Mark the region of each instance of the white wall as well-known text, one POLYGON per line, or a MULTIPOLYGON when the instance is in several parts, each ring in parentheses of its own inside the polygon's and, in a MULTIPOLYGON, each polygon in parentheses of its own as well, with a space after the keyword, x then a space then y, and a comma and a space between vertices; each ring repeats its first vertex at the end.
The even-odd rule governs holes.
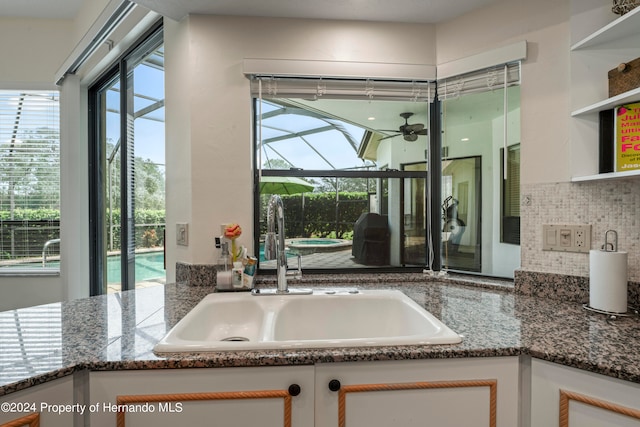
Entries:
POLYGON ((252 115, 248 81, 241 72, 244 58, 343 61, 422 64, 435 64, 435 39, 433 26, 410 24, 204 16, 189 16, 177 24, 167 22, 165 27, 167 163, 168 178, 167 199, 167 237, 175 234, 175 221, 190 223, 189 247, 177 247, 171 236, 167 240, 167 281, 175 279, 175 261, 212 264, 216 257, 213 240, 223 222, 238 222, 244 229, 240 242, 251 247, 253 218, 252 193, 252 115))
POLYGON ((5 89, 39 87, 55 88, 54 83, 54 74, 64 58, 69 54, 72 41, 72 21, 67 20, 12 18, 4 18, 0 16, 0 70, 0 88, 5 89))

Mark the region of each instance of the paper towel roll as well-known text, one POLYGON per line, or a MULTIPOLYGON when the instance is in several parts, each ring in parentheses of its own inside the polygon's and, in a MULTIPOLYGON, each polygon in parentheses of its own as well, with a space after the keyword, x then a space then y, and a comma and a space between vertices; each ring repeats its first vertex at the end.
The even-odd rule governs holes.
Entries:
POLYGON ((617 251, 590 250, 590 255, 589 278, 590 276, 589 297, 589 304, 591 308, 614 313, 625 313, 627 310, 627 283, 628 279, 627 266, 627 262, 628 256, 627 252, 617 251))

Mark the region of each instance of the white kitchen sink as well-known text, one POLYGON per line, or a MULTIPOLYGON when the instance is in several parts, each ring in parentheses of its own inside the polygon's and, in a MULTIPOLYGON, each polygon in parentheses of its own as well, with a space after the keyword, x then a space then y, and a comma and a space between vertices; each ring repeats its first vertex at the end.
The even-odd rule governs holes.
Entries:
POLYGON ((156 353, 270 349, 287 348, 318 348, 405 345, 451 344, 461 343, 461 337, 401 292, 394 290, 346 290, 316 290, 312 295, 291 295, 255 296, 248 293, 216 293, 208 295, 187 314, 154 348, 156 353))

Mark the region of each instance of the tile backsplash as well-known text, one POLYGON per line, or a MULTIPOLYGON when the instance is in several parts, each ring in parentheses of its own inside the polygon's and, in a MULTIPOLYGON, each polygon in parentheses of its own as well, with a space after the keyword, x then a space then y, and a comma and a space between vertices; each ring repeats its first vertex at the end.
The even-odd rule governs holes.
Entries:
POLYGON ((546 251, 542 251, 542 224, 592 224, 591 249, 600 248, 604 241, 605 231, 612 229, 618 233, 618 249, 628 252, 628 273, 630 281, 640 282, 640 178, 631 178, 622 180, 598 181, 579 183, 559 183, 523 184, 521 190, 522 197, 521 216, 521 270, 587 277, 589 273, 589 255, 585 253, 575 253, 546 251))

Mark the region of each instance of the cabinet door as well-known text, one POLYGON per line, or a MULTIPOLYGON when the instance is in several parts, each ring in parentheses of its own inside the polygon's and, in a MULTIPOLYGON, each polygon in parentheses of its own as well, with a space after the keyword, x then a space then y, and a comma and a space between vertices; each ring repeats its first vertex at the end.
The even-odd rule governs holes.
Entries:
POLYGON ((316 365, 316 427, 330 427, 399 426, 407 427, 432 425, 437 426, 512 427, 519 425, 518 395, 519 389, 519 370, 518 358, 459 359, 388 362, 371 362, 316 365), (341 390, 331 391, 329 385, 338 386, 333 380, 339 381, 341 390))
POLYGON ((74 406, 73 383, 73 377, 69 376, 64 378, 42 384, 14 393, 4 396, 0 400, 2 407, 0 414, 0 427, 6 424, 20 426, 65 427, 74 426, 74 417, 82 417, 81 410, 74 406), (9 424, 13 422, 18 424, 9 424))
POLYGON ((623 381, 535 359, 532 362, 531 427, 640 427, 640 384, 623 381))
POLYGON ((308 426, 313 418, 313 366, 294 367, 152 370, 140 371, 92 372, 90 379, 90 401, 94 409, 91 413, 91 426, 96 427, 174 426, 183 425, 247 426, 256 425, 271 427, 296 426, 308 426), (294 384, 298 385, 300 393, 296 395, 296 390, 291 390, 295 397, 290 394, 289 387, 294 384))

